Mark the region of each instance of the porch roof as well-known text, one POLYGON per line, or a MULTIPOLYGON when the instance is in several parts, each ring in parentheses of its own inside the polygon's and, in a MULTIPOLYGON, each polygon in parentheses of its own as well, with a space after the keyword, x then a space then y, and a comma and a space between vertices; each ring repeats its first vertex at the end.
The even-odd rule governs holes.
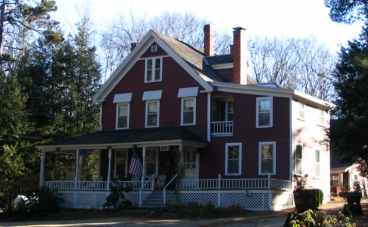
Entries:
POLYGON ((152 143, 155 144, 164 145, 167 143, 174 143, 191 144, 197 146, 204 146, 208 143, 199 136, 193 133, 190 129, 183 127, 173 127, 171 128, 152 128, 136 129, 120 130, 98 131, 91 133, 70 137, 57 138, 49 143, 43 145, 39 145, 38 148, 42 150, 46 150, 58 148, 70 148, 99 147, 105 147, 110 146, 114 147, 119 146, 127 146, 152 143))

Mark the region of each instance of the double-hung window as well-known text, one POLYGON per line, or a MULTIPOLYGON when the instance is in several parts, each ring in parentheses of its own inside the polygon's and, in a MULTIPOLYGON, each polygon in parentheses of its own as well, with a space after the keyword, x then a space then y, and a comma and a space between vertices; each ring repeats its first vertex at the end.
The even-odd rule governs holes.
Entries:
POLYGON ((116 118, 115 122, 116 122, 115 128, 118 129, 127 129, 129 128, 130 114, 130 104, 132 97, 132 93, 121 93, 119 94, 115 94, 113 102, 116 104, 116 118))
POLYGON ((146 101, 145 126, 146 128, 155 127, 159 127, 159 112, 160 104, 159 100, 149 100, 151 101, 146 101))
POLYGON ((151 91, 145 91, 143 94, 143 101, 145 101, 145 127, 148 128, 159 127, 160 117, 160 101, 162 93, 162 91, 160 90, 153 90, 151 91))
POLYGON ((147 83, 154 82, 158 82, 162 81, 162 57, 155 57, 153 58, 149 58, 145 59, 145 82, 147 83))
POLYGON ((195 125, 196 123, 196 97, 186 97, 181 99, 181 125, 195 125))
POLYGON ((294 153, 294 173, 297 175, 302 175, 302 159, 303 153, 302 155, 303 150, 303 146, 301 145, 297 145, 294 153))
POLYGON ((274 142, 260 142, 259 145, 259 175, 268 175, 268 174, 272 175, 276 174, 276 143, 274 142))
POLYGON ((256 111, 256 124, 257 128, 261 128, 272 127, 273 123, 273 101, 272 97, 258 97, 256 100, 256 106, 257 104, 256 111))
POLYGON ((226 144, 225 145, 225 175, 241 175, 242 163, 242 144, 240 143, 228 143, 226 144))
POLYGON ((122 102, 124 103, 117 103, 117 114, 116 129, 128 129, 129 127, 130 103, 126 102, 122 102))
POLYGON ((197 87, 187 87, 185 88, 179 88, 178 92, 178 96, 181 100, 181 114, 180 119, 181 119, 180 123, 182 126, 191 125, 195 125, 196 123, 196 96, 197 98, 199 88, 197 87))

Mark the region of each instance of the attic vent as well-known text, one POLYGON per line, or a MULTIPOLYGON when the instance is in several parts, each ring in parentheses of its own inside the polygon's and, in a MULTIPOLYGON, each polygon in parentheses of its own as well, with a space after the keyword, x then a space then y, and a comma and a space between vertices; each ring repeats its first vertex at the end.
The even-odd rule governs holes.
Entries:
POLYGON ((158 51, 158 47, 157 44, 153 44, 150 48, 150 52, 152 53, 156 53, 158 51))

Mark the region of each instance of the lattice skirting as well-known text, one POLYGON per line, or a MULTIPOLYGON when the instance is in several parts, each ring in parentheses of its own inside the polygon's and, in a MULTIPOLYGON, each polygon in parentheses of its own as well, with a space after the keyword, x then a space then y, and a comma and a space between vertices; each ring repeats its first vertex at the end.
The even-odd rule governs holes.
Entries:
MULTIPOLYGON (((224 207, 238 206, 244 209, 257 211, 278 210, 294 207, 292 190, 284 191, 262 190, 249 190, 247 191, 183 191, 175 193, 171 192, 168 192, 168 202, 173 203, 186 204, 195 203, 203 205, 210 203, 217 207, 224 207), (170 197, 176 198, 171 200, 170 197)), ((61 192, 60 195, 64 201, 61 207, 68 208, 102 209, 109 192, 61 192)), ((139 192, 129 192, 125 195, 128 200, 130 200, 134 206, 138 206, 139 200, 139 192)), ((151 192, 142 192, 142 200, 144 201, 146 197, 150 195, 151 192)))
POLYGON ((212 191, 200 191, 202 192, 195 191, 179 192, 180 203, 185 204, 196 203, 204 205, 210 203, 217 207, 225 207, 238 206, 245 209, 250 210, 272 210, 272 196, 271 191, 267 190, 252 190, 248 191, 218 191, 220 192, 212 191))

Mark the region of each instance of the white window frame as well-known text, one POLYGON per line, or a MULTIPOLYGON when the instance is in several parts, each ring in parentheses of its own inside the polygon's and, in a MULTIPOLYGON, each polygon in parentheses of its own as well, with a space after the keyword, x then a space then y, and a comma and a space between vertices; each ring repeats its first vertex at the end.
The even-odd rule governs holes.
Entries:
POLYGON ((303 144, 296 144, 294 151, 293 160, 294 165, 293 170, 294 168, 294 174, 297 175, 303 175, 303 155, 304 157, 303 152, 304 148, 303 144), (301 168, 301 172, 299 173, 296 172, 296 155, 297 147, 300 146, 301 146, 301 155, 302 157, 300 161, 301 168))
POLYGON ((191 126, 196 125, 196 97, 185 97, 181 98, 181 126, 191 126), (193 122, 189 123, 185 123, 184 120, 184 104, 185 100, 193 100, 193 122))
POLYGON ((260 141, 258 147, 258 174, 261 175, 276 175, 276 142, 274 141, 260 141), (269 145, 269 144, 273 145, 272 157, 273 161, 273 169, 272 173, 262 173, 262 156, 261 151, 262 145, 269 145))
POLYGON ((148 57, 150 58, 145 58, 145 67, 144 82, 147 83, 161 82, 162 81, 163 69, 163 57, 148 57), (155 75, 156 59, 160 59, 160 78, 157 80, 155 79, 155 75), (152 80, 148 80, 147 76, 147 72, 148 60, 152 60, 152 69, 151 67, 152 73, 152 80))
POLYGON ((116 114, 115 125, 115 129, 120 130, 125 129, 129 129, 130 125, 130 102, 118 102, 120 103, 116 103, 116 114), (123 105, 121 104, 127 104, 128 108, 127 121, 127 127, 121 127, 123 128, 118 127, 119 123, 118 125, 119 113, 119 105, 123 105))
POLYGON ((273 127, 273 98, 272 96, 270 97, 257 97, 256 100, 256 127, 259 128, 268 128, 273 127), (271 104, 270 117, 270 121, 268 125, 259 125, 259 105, 262 100, 270 100, 271 104))
POLYGON ((226 143, 225 146, 225 175, 228 176, 239 176, 241 175, 243 159, 242 156, 243 151, 242 148, 242 143, 226 143), (239 153, 238 168, 238 172, 236 173, 228 173, 228 148, 232 146, 238 146, 239 148, 239 153))
POLYGON ((148 100, 146 101, 145 102, 145 128, 155 128, 159 127, 160 123, 160 100, 148 100), (148 104, 151 103, 152 103, 155 102, 157 103, 157 124, 155 125, 151 125, 153 126, 148 125, 148 104))

